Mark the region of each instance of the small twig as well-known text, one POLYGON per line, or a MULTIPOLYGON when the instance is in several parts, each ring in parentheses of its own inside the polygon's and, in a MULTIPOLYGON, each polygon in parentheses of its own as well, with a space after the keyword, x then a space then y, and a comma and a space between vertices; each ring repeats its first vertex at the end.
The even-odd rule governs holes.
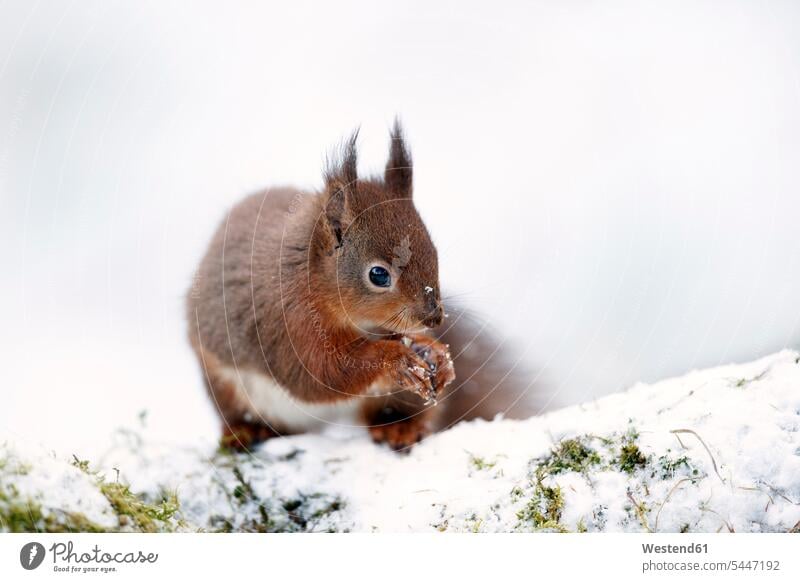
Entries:
POLYGON ((749 487, 739 486, 738 489, 747 491, 751 491, 761 493, 767 496, 768 500, 765 506, 764 511, 766 512, 771 504, 774 506, 775 502, 772 496, 768 493, 757 487, 749 487))
POLYGON ((641 505, 637 503, 630 492, 628 492, 627 496, 631 502, 641 523, 648 533, 653 533, 653 530, 649 526, 643 509, 641 505))
POLYGON ((800 505, 800 502, 795 501, 790 498, 780 491, 780 490, 768 483, 764 482, 765 485, 776 495, 780 497, 789 503, 793 505, 800 505))
POLYGON ((713 510, 708 508, 700 507, 700 511, 708 512, 713 514, 720 518, 723 522, 725 526, 728 529, 729 533, 735 533, 733 526, 724 518, 717 512, 713 510))
POLYGON ((710 449, 703 440, 695 431, 688 429, 676 429, 669 432, 675 434, 680 443, 680 438, 678 437, 678 433, 686 433, 694 435, 702 445, 704 447, 710 458, 715 472, 720 479, 722 483, 725 483, 725 479, 720 474, 714 457, 710 449))

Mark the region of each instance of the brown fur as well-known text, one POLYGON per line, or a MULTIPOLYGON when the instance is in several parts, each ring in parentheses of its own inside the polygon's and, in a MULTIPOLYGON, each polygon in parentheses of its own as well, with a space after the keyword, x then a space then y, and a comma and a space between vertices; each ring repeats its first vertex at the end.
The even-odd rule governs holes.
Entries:
MULTIPOLYGON (((360 180, 356 174, 355 136, 345 144, 338 161, 327 169, 325 190, 315 194, 282 187, 251 195, 234 207, 216 233, 197 272, 187 301, 191 342, 204 369, 209 393, 223 420, 224 433, 231 435, 255 417, 245 398, 219 372, 222 366, 261 373, 272 378, 300 401, 325 403, 357 396, 384 377, 394 389, 406 390, 415 394, 431 382, 423 372, 430 366, 398 338, 410 330, 438 324, 442 320, 436 250, 411 200, 411 161, 399 127, 395 126, 385 178, 360 180), (390 291, 376 293, 365 280, 365 270, 376 260, 390 268, 396 281, 390 291)), ((427 390, 440 391, 447 379, 441 374, 427 390)), ((434 353, 445 354, 446 347, 436 343, 434 353)))
MULTIPOLYGON (((246 449, 261 440, 286 432, 279 418, 261 419, 239 388, 222 372, 223 368, 259 373, 275 380, 299 401, 311 403, 330 403, 356 397, 380 385, 385 387, 386 395, 363 399, 361 413, 374 439, 400 450, 411 446, 436 426, 479 414, 476 407, 463 406, 464 398, 443 389, 454 379, 446 345, 421 333, 442 323, 443 315, 439 289, 437 251, 412 201, 412 159, 398 123, 393 130, 388 162, 383 178, 360 179, 357 174, 356 134, 345 142, 337 159, 327 165, 324 188, 315 194, 288 188, 275 188, 249 196, 234 206, 218 229, 198 269, 187 302, 191 343, 203 368, 208 391, 222 421, 224 443, 246 449), (377 261, 391 270, 394 284, 390 290, 377 290, 369 285, 366 272, 377 261), (428 406, 421 396, 432 393, 442 398, 440 406, 428 406), (438 363, 439 372, 430 378, 431 362, 438 363), (406 335, 414 341, 411 347, 399 340, 406 335), (422 360, 419 347, 426 347, 430 355, 422 360), (456 415, 442 413, 452 405, 456 415)), ((480 365, 465 369, 467 382, 459 390, 467 391, 477 378, 487 383, 494 380, 480 365)), ((444 333, 458 341, 463 336, 448 327, 444 333)), ((463 356, 459 347, 455 366, 463 356)))

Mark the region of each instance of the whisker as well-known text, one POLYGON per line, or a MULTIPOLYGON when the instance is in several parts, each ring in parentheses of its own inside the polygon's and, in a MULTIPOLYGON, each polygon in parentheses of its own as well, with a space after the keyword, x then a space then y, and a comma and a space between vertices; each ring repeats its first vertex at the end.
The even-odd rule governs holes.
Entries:
POLYGON ((441 299, 442 301, 449 300, 457 298, 459 298, 470 295, 474 295, 474 291, 466 291, 464 292, 458 293, 442 296, 441 299))
POLYGON ((412 322, 409 315, 410 314, 404 314, 404 325, 402 334, 405 335, 410 327, 410 325, 412 322))
POLYGON ((378 325, 378 327, 393 330, 397 329, 402 318, 408 307, 405 307, 400 310, 388 318, 378 325))
POLYGON ((399 324, 406 312, 407 308, 403 308, 402 310, 397 313, 395 317, 392 318, 392 322, 390 326, 390 327, 394 327, 394 326, 399 324))
POLYGON ((407 309, 403 308, 388 318, 378 325, 378 327, 383 327, 390 326, 392 321, 393 321, 401 314, 407 309))

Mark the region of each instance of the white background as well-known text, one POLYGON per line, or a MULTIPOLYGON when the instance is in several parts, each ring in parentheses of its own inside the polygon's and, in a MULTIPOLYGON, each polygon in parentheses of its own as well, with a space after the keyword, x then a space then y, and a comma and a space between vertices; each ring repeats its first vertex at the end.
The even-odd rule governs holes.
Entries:
POLYGON ((515 343, 539 375, 537 390, 563 404, 700 367, 749 359, 800 343, 800 5, 794 2, 461 2, 203 3, 14 1, 0 3, 0 280, 1 429, 80 450, 104 445, 107 433, 148 409, 151 429, 162 439, 183 442, 216 437, 215 421, 185 339, 182 299, 196 262, 225 209, 245 193, 266 185, 287 183, 317 187, 325 152, 356 125, 362 128, 363 171, 381 169, 393 115, 404 118, 416 160, 416 201, 439 246, 443 285, 515 343))

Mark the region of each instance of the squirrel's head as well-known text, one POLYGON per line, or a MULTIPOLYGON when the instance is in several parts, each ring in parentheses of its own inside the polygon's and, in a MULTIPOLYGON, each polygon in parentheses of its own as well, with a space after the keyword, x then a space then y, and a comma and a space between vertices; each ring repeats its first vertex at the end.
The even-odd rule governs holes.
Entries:
POLYGON ((337 159, 330 163, 325 174, 325 188, 320 198, 321 208, 314 231, 317 264, 310 266, 322 276, 314 279, 336 295, 333 302, 343 319, 362 330, 375 333, 404 333, 439 326, 444 315, 440 297, 437 252, 428 232, 414 205, 412 197, 412 161, 400 124, 396 121, 392 130, 389 158, 382 178, 359 179, 357 172, 356 132, 343 145, 337 159))

